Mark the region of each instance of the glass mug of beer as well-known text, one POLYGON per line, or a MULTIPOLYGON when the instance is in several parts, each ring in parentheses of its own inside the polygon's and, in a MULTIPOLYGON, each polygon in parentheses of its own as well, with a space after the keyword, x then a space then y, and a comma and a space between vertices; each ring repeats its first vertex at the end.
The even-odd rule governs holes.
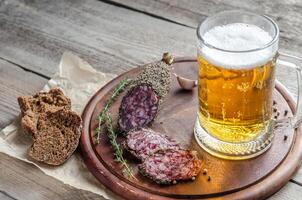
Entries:
MULTIPOLYGON (((199 26, 197 30, 198 42, 198 95, 199 101, 198 118, 195 125, 194 132, 197 141, 203 149, 212 154, 221 158, 237 160, 250 158, 259 155, 267 150, 270 146, 274 134, 273 130, 276 122, 272 118, 273 91, 275 86, 275 73, 277 65, 281 65, 296 69, 298 79, 299 97, 302 89, 301 80, 301 71, 300 67, 302 63, 300 59, 278 53, 279 30, 277 24, 267 16, 263 16, 252 13, 239 11, 226 11, 207 18, 199 26)), ((295 116, 287 121, 292 128, 296 128, 301 120, 302 110, 302 103, 298 96, 297 110, 295 116)))

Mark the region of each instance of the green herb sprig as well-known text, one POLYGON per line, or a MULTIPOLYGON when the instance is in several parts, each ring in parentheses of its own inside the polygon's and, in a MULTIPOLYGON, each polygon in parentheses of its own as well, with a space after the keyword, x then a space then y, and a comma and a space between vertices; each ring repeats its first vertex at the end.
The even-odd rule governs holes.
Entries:
POLYGON ((101 127, 104 122, 105 122, 106 118, 106 113, 108 112, 109 108, 112 104, 116 98, 120 94, 121 94, 130 83, 131 81, 131 79, 123 79, 116 87, 113 92, 112 94, 106 102, 103 109, 102 110, 98 117, 98 125, 95 131, 95 132, 94 136, 96 136, 96 142, 99 143, 101 132, 101 127))
POLYGON ((117 135, 118 135, 113 129, 112 122, 112 118, 109 112, 107 112, 106 115, 106 125, 108 133, 109 134, 107 134, 110 141, 110 143, 115 153, 114 152, 115 157, 115 161, 121 163, 121 164, 123 168, 123 174, 125 174, 132 178, 136 179, 133 174, 133 170, 132 169, 128 164, 128 162, 124 159, 123 155, 123 151, 117 141, 117 135))
POLYGON ((127 160, 123 158, 123 151, 119 144, 118 145, 117 139, 118 133, 114 131, 113 126, 112 118, 109 109, 113 102, 115 101, 116 97, 120 95, 131 82, 131 79, 124 79, 117 85, 112 94, 106 102, 104 106, 97 119, 98 119, 98 126, 95 131, 96 141, 98 144, 100 139, 100 135, 102 131, 101 126, 105 123, 106 123, 107 135, 109 139, 111 145, 114 152, 115 160, 113 161, 120 163, 123 169, 123 174, 127 175, 129 177, 136 179, 133 174, 133 170, 132 169, 128 164, 127 160))

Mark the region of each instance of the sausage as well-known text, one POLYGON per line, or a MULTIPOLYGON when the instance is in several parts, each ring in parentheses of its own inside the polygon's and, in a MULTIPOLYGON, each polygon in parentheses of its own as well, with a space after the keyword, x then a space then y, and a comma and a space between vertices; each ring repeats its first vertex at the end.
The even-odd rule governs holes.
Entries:
POLYGON ((119 122, 118 120, 120 131, 127 132, 133 129, 139 128, 147 125, 152 122, 156 115, 158 110, 158 106, 159 100, 156 94, 151 85, 145 84, 139 84, 130 89, 130 91, 124 96, 120 106, 119 115, 119 122))
POLYGON ((127 134, 126 145, 126 149, 131 153, 137 158, 142 161, 148 157, 149 156, 160 150, 173 149, 180 149, 180 145, 174 139, 170 138, 167 136, 154 131, 150 129, 143 128, 141 129, 131 131, 127 134))
POLYGON ((177 181, 190 180, 194 180, 196 176, 197 176, 201 169, 201 160, 198 159, 195 151, 186 150, 180 149, 177 150, 173 149, 169 149, 165 150, 161 150, 146 158, 143 163, 139 165, 139 170, 141 174, 151 179, 159 184, 167 184, 176 183, 177 181))
POLYGON ((134 79, 134 84, 138 85, 141 84, 148 84, 152 86, 159 99, 159 103, 161 104, 162 103, 169 92, 171 85, 171 65, 166 63, 163 61, 160 61, 151 63, 145 65, 143 70, 137 77, 135 81, 134 79))

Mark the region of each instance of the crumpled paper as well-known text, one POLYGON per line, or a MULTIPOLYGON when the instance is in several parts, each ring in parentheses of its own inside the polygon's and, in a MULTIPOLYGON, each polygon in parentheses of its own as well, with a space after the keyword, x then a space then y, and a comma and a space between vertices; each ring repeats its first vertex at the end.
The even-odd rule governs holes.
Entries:
MULTIPOLYGON (((21 131, 23 131, 20 125, 20 117, 18 117, 15 122, 14 122, 0 131, 0 152, 4 153, 21 160, 25 162, 31 163, 39 168, 46 174, 76 188, 86 190, 100 195, 106 199, 120 199, 98 182, 96 178, 89 172, 84 163, 79 152, 75 152, 70 158, 69 160, 62 165, 54 167, 45 165, 31 160, 27 157, 27 150, 32 143, 32 140, 21 131)), ((71 99, 72 105, 72 109, 80 114, 84 108, 86 103, 93 94, 110 80, 116 76, 112 74, 98 72, 87 63, 77 56, 69 52, 65 52, 62 57, 59 66, 59 72, 44 86, 43 90, 47 92, 50 88, 57 87, 62 88, 67 96, 71 99)))

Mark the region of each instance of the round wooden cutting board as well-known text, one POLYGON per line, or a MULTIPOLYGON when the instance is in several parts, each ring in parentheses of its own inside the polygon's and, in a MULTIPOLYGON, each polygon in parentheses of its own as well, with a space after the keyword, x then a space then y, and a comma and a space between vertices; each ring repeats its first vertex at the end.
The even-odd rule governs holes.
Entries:
MULTIPOLYGON (((142 69, 142 67, 138 67, 117 77, 101 89, 90 99, 83 112, 83 130, 80 142, 83 158, 88 168, 101 183, 111 190, 124 198, 129 200, 154 199, 158 200, 169 199, 262 199, 271 195, 280 189, 290 179, 293 174, 300 166, 302 157, 302 145, 301 126, 298 130, 286 129, 276 129, 272 145, 268 151, 261 155, 253 159, 238 161, 233 161, 217 158, 205 152, 195 141, 193 132, 193 128, 197 115, 197 91, 196 87, 193 91, 185 91, 180 89, 175 77, 172 78, 172 87, 170 93, 161 107, 158 115, 151 128, 174 138, 186 148, 196 150, 200 159, 203 161, 203 169, 207 169, 208 174, 204 176, 201 172, 195 181, 183 182, 169 186, 160 186, 139 174, 137 167, 139 162, 125 152, 125 156, 134 170, 136 179, 127 178, 123 174, 120 165, 114 161, 113 152, 109 143, 106 133, 102 134, 99 143, 95 144, 94 136, 94 131, 97 125, 97 117, 113 89, 121 80, 127 77, 135 77, 142 69), (284 135, 288 137, 284 141, 284 135), (210 175, 211 180, 207 181, 210 175)), ((279 113, 278 119, 292 116, 295 107, 293 99, 285 88, 277 81, 274 93, 275 107, 279 113), (288 110, 288 114, 284 116, 285 110, 288 110)), ((196 60, 192 58, 177 58, 173 64, 173 71, 182 76, 189 78, 196 79, 197 75, 197 67, 196 60)), ((110 110, 113 115, 113 121, 116 125, 118 110, 121 100, 121 96, 112 106, 110 110)), ((117 139, 121 142, 125 139, 122 135, 117 139)))

